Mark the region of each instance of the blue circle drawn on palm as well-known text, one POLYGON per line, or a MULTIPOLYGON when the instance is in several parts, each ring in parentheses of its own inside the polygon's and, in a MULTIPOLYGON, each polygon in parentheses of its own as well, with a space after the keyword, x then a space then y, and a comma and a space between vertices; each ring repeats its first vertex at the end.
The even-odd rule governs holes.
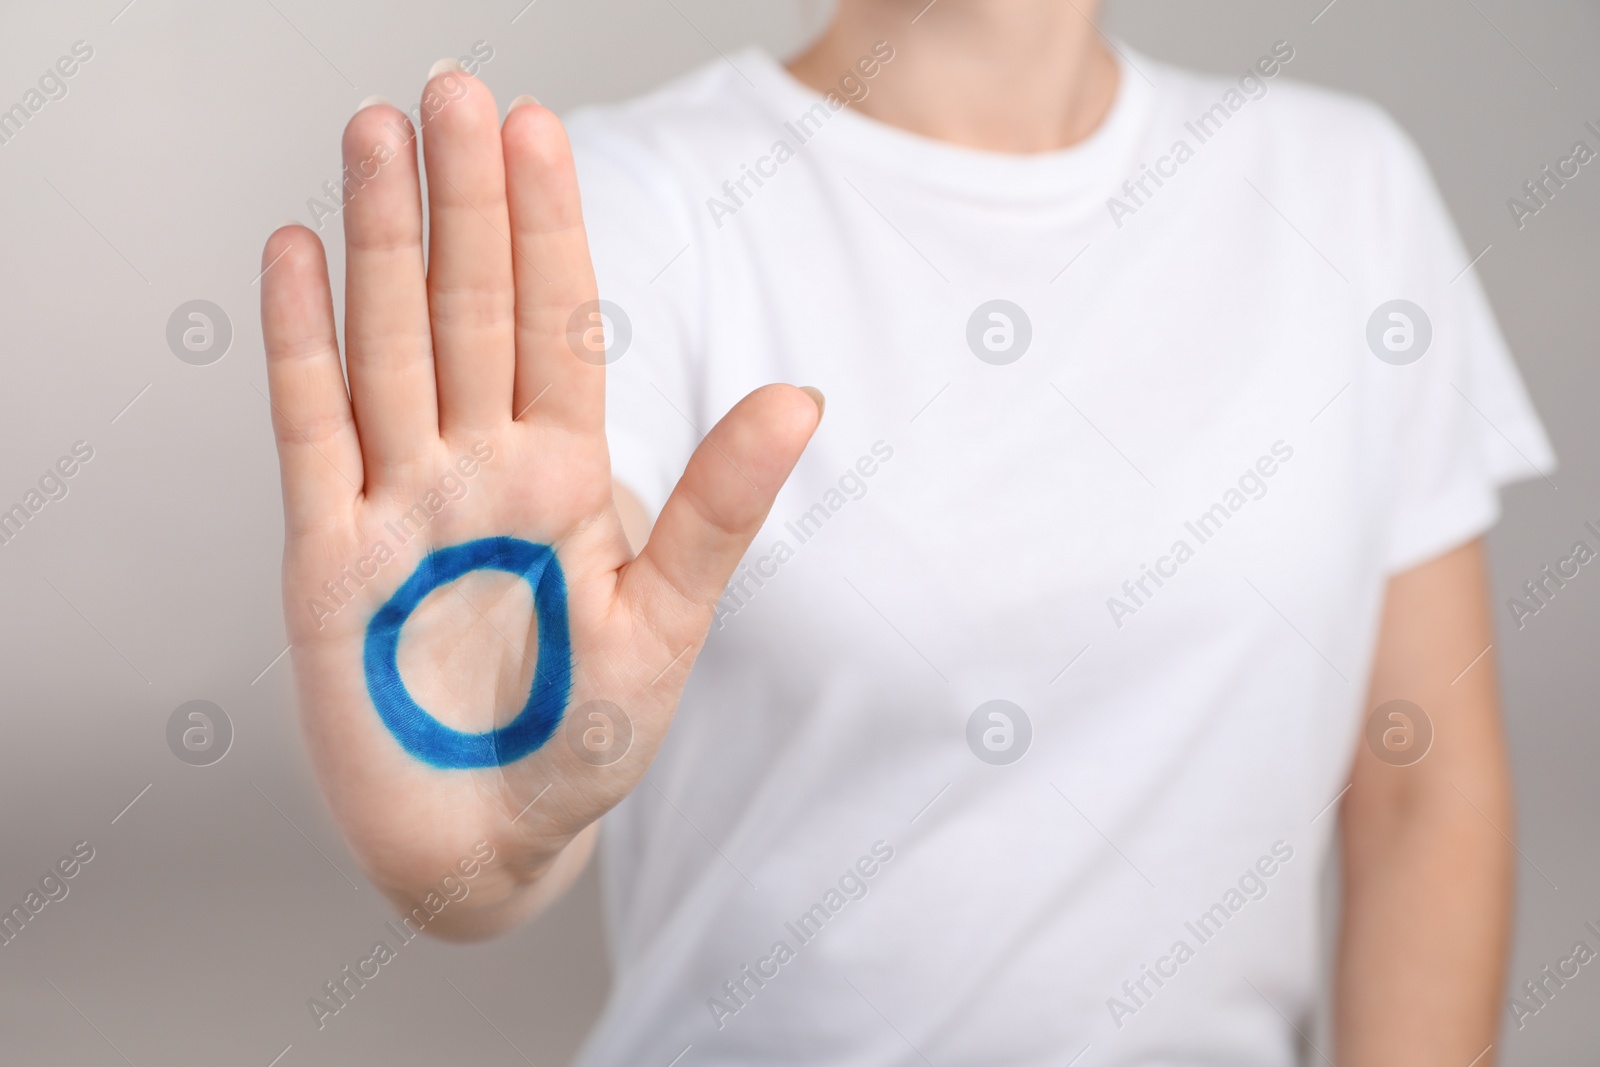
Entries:
POLYGON ((560 723, 570 694, 572 668, 566 585, 553 548, 508 536, 484 538, 432 551, 368 623, 364 649, 364 666, 368 692, 382 721, 406 751, 423 762, 445 769, 487 768, 513 763, 545 745, 560 723), (516 717, 502 726, 483 732, 464 732, 445 725, 414 700, 399 673, 398 652, 402 627, 428 594, 476 570, 501 570, 526 580, 533 594, 538 636, 537 657, 528 699, 516 717))

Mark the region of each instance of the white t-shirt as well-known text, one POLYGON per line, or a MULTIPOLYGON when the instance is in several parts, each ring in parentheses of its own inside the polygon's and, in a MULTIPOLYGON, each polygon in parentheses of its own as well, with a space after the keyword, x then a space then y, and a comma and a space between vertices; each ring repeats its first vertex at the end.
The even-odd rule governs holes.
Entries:
POLYGON ((608 425, 615 475, 658 509, 703 433, 749 390, 774 380, 820 387, 827 414, 730 588, 666 742, 642 786, 603 820, 601 856, 615 988, 582 1065, 1047 1065, 1173 1064, 1288 1065, 1318 985, 1317 890, 1341 791, 1366 722, 1366 688, 1385 580, 1481 533, 1498 517, 1497 485, 1551 468, 1553 456, 1419 152, 1376 106, 1274 77, 1239 81, 1191 75, 1130 52, 1113 109, 1096 134, 1072 149, 1025 157, 980 152, 926 139, 827 104, 755 49, 716 62, 631 105, 582 111, 570 121, 602 295, 629 317, 630 345, 611 368, 608 425))

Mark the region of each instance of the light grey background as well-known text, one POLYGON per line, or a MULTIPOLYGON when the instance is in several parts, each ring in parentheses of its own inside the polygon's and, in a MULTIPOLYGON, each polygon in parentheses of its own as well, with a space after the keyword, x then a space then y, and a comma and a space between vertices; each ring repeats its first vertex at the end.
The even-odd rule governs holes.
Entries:
MULTIPOLYGON (((167 0, 73 2, 0 7, 0 108, 8 107, 79 38, 95 56, 0 154, 0 337, 0 510, 11 505, 78 439, 96 456, 0 555, 0 905, 9 908, 76 840, 90 840, 97 855, 15 943, 0 948, 0 1061, 7 1063, 280 1064, 566 1062, 598 1009, 607 981, 592 877, 539 925, 483 947, 413 944, 319 1034, 305 1000, 381 936, 386 907, 355 871, 315 793, 294 727, 278 594, 281 516, 256 312, 258 248, 277 223, 310 219, 304 202, 338 174, 338 133, 360 99, 375 92, 409 107, 431 62, 485 39, 496 52, 481 74, 502 101, 529 90, 556 109, 627 96, 751 41, 788 54, 826 17, 822 5, 771 0, 518 0, 328 4, 306 0, 251 0, 225 5, 167 0), (168 752, 163 731, 174 707, 200 697, 223 706, 235 725, 234 749, 216 766, 191 768, 168 752), (233 319, 233 350, 212 367, 175 360, 163 340, 169 312, 194 297, 217 301, 233 319)), ((1519 633, 1504 600, 1600 520, 1595 421, 1600 164, 1592 165, 1519 233, 1504 203, 1518 188, 1600 124, 1600 8, 1571 0, 1220 0, 1113 0, 1106 27, 1147 54, 1219 72, 1236 71, 1281 38, 1296 46, 1292 76, 1356 91, 1385 103, 1425 149, 1472 252, 1490 247, 1478 265, 1563 463, 1556 477, 1513 488, 1493 545, 1507 714, 1519 784, 1519 899, 1514 983, 1563 957, 1599 916, 1596 815, 1599 568, 1588 568, 1519 633)), ((1600 1046, 1600 973, 1590 966, 1502 1049, 1507 1064, 1567 1062, 1600 1046)), ((326 234, 338 291, 343 253, 332 225, 326 234)))

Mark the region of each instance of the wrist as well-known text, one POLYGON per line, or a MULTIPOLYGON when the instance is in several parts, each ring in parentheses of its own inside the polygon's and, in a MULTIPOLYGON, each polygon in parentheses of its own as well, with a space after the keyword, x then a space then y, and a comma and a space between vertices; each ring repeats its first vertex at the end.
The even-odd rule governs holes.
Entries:
POLYGON ((409 932, 426 932, 446 940, 472 941, 492 936, 527 921, 565 891, 587 862, 591 834, 581 832, 561 839, 511 845, 479 840, 468 854, 431 882, 412 878, 374 881, 394 906, 409 932))

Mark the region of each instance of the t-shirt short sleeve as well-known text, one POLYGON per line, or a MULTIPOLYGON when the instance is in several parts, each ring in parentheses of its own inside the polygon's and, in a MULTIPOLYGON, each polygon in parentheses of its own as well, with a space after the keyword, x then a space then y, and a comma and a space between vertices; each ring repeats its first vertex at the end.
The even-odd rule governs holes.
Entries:
POLYGON ((1373 270, 1366 338, 1372 356, 1361 355, 1383 414, 1370 441, 1383 449, 1370 468, 1385 471, 1390 492, 1385 515, 1383 562, 1389 574, 1412 568, 1485 532, 1499 518, 1498 488, 1514 481, 1550 475, 1556 459, 1492 312, 1480 282, 1420 152, 1395 124, 1387 120, 1378 216, 1381 229, 1373 244, 1379 263, 1373 270))
POLYGON ((567 120, 579 177, 585 225, 607 328, 608 347, 606 425, 613 477, 634 492, 653 514, 658 514, 702 435, 695 336, 702 301, 696 275, 701 265, 693 251, 691 230, 682 200, 674 195, 662 162, 611 113, 579 111, 567 120))

